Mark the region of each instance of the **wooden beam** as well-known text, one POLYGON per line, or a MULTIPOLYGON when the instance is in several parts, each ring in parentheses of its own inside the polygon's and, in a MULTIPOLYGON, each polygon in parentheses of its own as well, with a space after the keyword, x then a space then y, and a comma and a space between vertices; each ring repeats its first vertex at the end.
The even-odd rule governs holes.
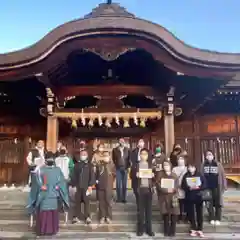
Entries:
POLYGON ((111 96, 132 95, 137 95, 154 96, 157 94, 156 93, 152 87, 135 85, 129 85, 115 84, 113 85, 109 85, 81 86, 70 86, 62 87, 54 89, 53 90, 56 96, 61 99, 66 97, 73 96, 93 96, 97 95, 104 96, 111 96))

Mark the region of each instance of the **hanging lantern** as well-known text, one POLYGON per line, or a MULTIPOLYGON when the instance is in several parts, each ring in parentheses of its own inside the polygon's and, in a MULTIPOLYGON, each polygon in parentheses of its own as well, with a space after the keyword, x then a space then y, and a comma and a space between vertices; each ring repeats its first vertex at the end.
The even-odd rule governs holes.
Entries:
POLYGON ((81 122, 84 127, 86 124, 86 120, 83 116, 81 119, 81 122))
POLYGON ((116 124, 119 125, 120 125, 120 121, 118 115, 116 115, 115 120, 116 124))
POLYGON ((91 117, 88 123, 88 126, 91 127, 95 126, 94 125, 94 122, 92 118, 91 117))
POLYGON ((105 125, 107 128, 111 128, 111 124, 110 119, 106 119, 105 124, 105 125))
POLYGON ((77 128, 77 121, 76 120, 72 120, 72 125, 71 123, 72 128, 77 128))
POLYGON ((123 127, 126 128, 130 127, 129 122, 129 120, 128 119, 124 119, 124 122, 123 127))
POLYGON ((98 119, 99 126, 102 126, 103 123, 101 115, 100 116, 99 114, 98 119))
POLYGON ((17 144, 18 143, 18 139, 16 137, 14 140, 14 144, 17 144))
POLYGON ((146 126, 145 119, 142 118, 140 121, 140 127, 145 128, 146 126))
POLYGON ((137 125, 138 125, 139 121, 138 123, 138 119, 135 113, 134 118, 134 124, 137 125))

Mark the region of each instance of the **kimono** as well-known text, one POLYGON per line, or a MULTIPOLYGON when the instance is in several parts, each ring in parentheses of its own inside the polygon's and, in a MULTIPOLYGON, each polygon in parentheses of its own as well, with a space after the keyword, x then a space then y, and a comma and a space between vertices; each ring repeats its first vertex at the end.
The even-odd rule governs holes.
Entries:
POLYGON ((29 203, 27 207, 31 214, 36 213, 36 232, 38 236, 45 235, 55 235, 59 230, 59 213, 58 211, 59 203, 63 204, 65 207, 69 207, 69 203, 68 194, 66 183, 62 172, 60 168, 55 166, 42 166, 36 174, 36 180, 32 186, 29 197, 29 203))

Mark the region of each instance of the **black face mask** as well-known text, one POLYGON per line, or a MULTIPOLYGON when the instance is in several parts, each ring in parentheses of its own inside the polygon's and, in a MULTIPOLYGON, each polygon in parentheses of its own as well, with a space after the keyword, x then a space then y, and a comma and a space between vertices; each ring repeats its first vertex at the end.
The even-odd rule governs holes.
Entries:
POLYGON ((53 166, 54 165, 54 161, 49 161, 45 164, 48 166, 53 166))
POLYGON ((174 151, 178 152, 182 150, 181 149, 180 147, 176 147, 175 149, 174 147, 174 151))
POLYGON ((65 155, 66 153, 66 151, 64 150, 60 150, 60 155, 65 155))

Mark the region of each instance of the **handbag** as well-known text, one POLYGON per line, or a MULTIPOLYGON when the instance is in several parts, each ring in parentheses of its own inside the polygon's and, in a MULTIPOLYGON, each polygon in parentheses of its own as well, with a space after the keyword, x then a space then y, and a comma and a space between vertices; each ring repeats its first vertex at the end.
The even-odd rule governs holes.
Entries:
POLYGON ((212 192, 210 190, 206 189, 204 191, 203 189, 200 193, 201 197, 203 201, 211 201, 212 199, 212 192))

